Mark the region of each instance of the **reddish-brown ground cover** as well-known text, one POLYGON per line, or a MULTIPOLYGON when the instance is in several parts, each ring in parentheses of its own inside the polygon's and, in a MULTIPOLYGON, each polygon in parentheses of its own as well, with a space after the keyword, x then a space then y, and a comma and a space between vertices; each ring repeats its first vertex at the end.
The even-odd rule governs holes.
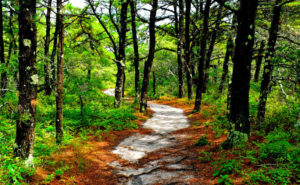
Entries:
MULTIPOLYGON (((54 154, 50 157, 55 161, 56 166, 52 167, 46 166, 42 168, 41 167, 37 169, 37 173, 31 180, 31 184, 42 184, 47 175, 54 173, 54 168, 60 167, 57 165, 67 165, 72 167, 63 174, 63 176, 57 176, 52 180, 50 184, 58 185, 59 184, 79 184, 104 185, 117 184, 118 176, 113 173, 113 168, 107 164, 117 160, 122 166, 137 167, 120 158, 110 151, 124 139, 135 133, 148 134, 152 131, 140 127, 139 129, 135 130, 116 131, 105 134, 102 135, 102 141, 98 141, 97 137, 91 137, 86 141, 77 144, 73 146, 69 146, 54 154)), ((163 104, 183 109, 191 124, 189 128, 183 129, 170 134, 183 134, 188 136, 185 140, 175 147, 162 149, 162 150, 153 152, 140 160, 141 165, 147 163, 145 162, 156 160, 160 158, 162 153, 174 153, 184 157, 184 163, 188 165, 193 166, 195 178, 189 179, 192 184, 217 184, 217 178, 213 177, 214 168, 212 165, 213 162, 220 159, 225 156, 229 159, 236 157, 224 150, 219 149, 220 144, 226 140, 226 134, 220 137, 214 137, 216 136, 212 129, 204 124, 208 120, 204 118, 201 113, 192 113, 193 107, 193 103, 176 99, 171 100, 167 99, 162 99, 154 102, 156 103, 163 104), (198 153, 202 151, 210 152, 212 155, 212 161, 208 162, 200 162, 198 153), (206 136, 210 144, 202 147, 194 146, 201 136, 206 136)), ((137 123, 140 125, 153 114, 150 109, 147 115, 136 113, 138 118, 137 123)), ((230 175, 236 184, 242 184, 242 179, 240 176, 230 175)), ((208 106, 203 106, 202 110, 208 109, 208 106)))

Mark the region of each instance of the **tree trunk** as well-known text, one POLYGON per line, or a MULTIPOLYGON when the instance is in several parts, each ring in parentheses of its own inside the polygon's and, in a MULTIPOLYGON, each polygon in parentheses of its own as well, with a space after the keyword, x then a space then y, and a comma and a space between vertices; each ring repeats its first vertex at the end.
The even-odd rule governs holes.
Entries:
MULTIPOLYGON (((8 30, 10 37, 10 42, 8 54, 7 61, 7 66, 8 66, 11 60, 12 53, 13 54, 17 54, 17 48, 18 48, 16 43, 16 39, 14 34, 13 31, 13 23, 14 25, 13 19, 14 13, 12 9, 10 9, 9 22, 9 32, 8 30)), ((13 77, 14 75, 14 79, 16 83, 17 89, 18 90, 19 83, 18 76, 18 70, 14 70, 13 77)), ((15 1, 11 1, 11 5, 13 2, 15 1)))
POLYGON ((178 39, 177 46, 177 54, 178 72, 179 91, 178 96, 179 98, 183 98, 184 94, 184 72, 182 56, 184 29, 183 25, 184 17, 184 7, 183 0, 179 0, 179 21, 178 19, 177 6, 177 1, 175 0, 173 1, 174 7, 175 25, 176 34, 178 39))
POLYGON ((56 15, 56 24, 55 31, 53 39, 53 47, 51 57, 50 63, 51 77, 50 81, 51 85, 51 89, 54 90, 56 85, 55 83, 56 81, 56 74, 55 63, 55 59, 57 47, 57 43, 58 31, 59 33, 58 28, 58 15, 56 15))
POLYGON ((56 115, 56 140, 57 144, 61 144, 63 137, 63 62, 64 42, 64 34, 63 13, 63 7, 62 0, 57 0, 57 28, 59 40, 58 46, 57 63, 57 86, 56 107, 57 110, 56 115))
MULTIPOLYGON (((4 47, 3 30, 3 22, 2 1, 0 1, 0 64, 1 66, 6 68, 7 66, 5 62, 4 52, 5 48, 4 47)), ((5 96, 7 85, 7 74, 6 70, 8 69, 3 69, 5 70, 1 72, 0 90, 0 94, 3 98, 5 96)))
POLYGON ((155 32, 155 23, 156 15, 158 4, 158 0, 152 0, 152 8, 150 14, 149 33, 150 36, 149 53, 147 61, 145 62, 144 69, 144 76, 141 94, 140 108, 140 112, 147 111, 147 96, 149 84, 149 80, 152 64, 154 59, 155 51, 155 45, 156 41, 155 32))
POLYGON ((260 71, 263 58, 264 54, 263 55, 265 45, 265 41, 263 41, 265 40, 261 41, 261 45, 259 51, 256 62, 256 69, 255 71, 254 82, 258 82, 259 78, 260 71))
POLYGON ((116 58, 117 66, 118 70, 117 75, 116 85, 115 92, 115 101, 114 103, 115 107, 120 107, 122 103, 122 97, 124 89, 123 90, 125 79, 125 48, 126 42, 127 22, 127 11, 129 3, 129 0, 128 0, 125 2, 122 1, 122 5, 120 18, 121 30, 119 37, 119 49, 118 54, 116 58))
POLYGON ((229 118, 233 125, 227 140, 223 143, 223 147, 228 148, 233 146, 238 143, 246 142, 248 140, 248 136, 250 132, 249 111, 249 99, 250 77, 251 63, 253 51, 254 38, 256 13, 258 4, 258 0, 240 0, 240 7, 237 14, 238 24, 236 44, 233 60, 233 72, 231 88, 230 113, 229 118))
POLYGON ((7 64, 9 64, 11 59, 11 56, 13 52, 13 48, 14 50, 14 54, 16 54, 16 49, 17 47, 15 42, 16 42, 13 32, 13 22, 12 22, 14 14, 12 9, 10 9, 9 20, 9 28, 8 32, 10 36, 10 43, 8 53, 7 60, 7 64))
POLYGON ((50 77, 49 72, 49 52, 50 38, 51 20, 51 10, 52 0, 48 0, 47 8, 46 19, 46 31, 45 48, 45 62, 44 66, 45 78, 45 95, 50 95, 51 93, 50 77))
POLYGON ((231 36, 230 37, 227 42, 227 46, 224 60, 223 65, 223 71, 220 84, 219 91, 221 93, 223 92, 224 86, 226 79, 228 76, 228 65, 230 56, 232 56, 233 42, 231 36))
POLYGON ((195 106, 193 112, 197 112, 200 111, 201 108, 202 94, 204 86, 204 65, 206 54, 206 43, 208 32, 208 23, 210 10, 211 0, 207 0, 206 3, 204 12, 203 29, 201 38, 200 49, 200 59, 198 63, 198 78, 197 85, 195 102, 195 106))
POLYGON ((216 22, 216 24, 211 37, 211 41, 207 52, 206 59, 205 67, 204 72, 205 72, 204 81, 203 93, 205 93, 207 88, 208 78, 208 73, 210 65, 211 57, 214 49, 215 43, 217 36, 218 30, 219 32, 219 27, 221 20, 222 11, 222 7, 220 4, 220 8, 219 6, 216 22))
POLYGON ((279 28, 280 20, 280 16, 282 7, 283 6, 279 5, 282 1, 283 0, 276 0, 276 2, 273 8, 273 16, 271 26, 269 32, 269 38, 267 46, 267 51, 265 59, 265 63, 263 75, 261 84, 261 88, 259 102, 257 117, 258 124, 259 123, 263 121, 264 121, 266 107, 267 97, 269 92, 271 79, 273 70, 273 62, 272 64, 273 57, 275 53, 275 47, 277 39, 279 28))
POLYGON ((135 20, 136 22, 136 4, 135 0, 131 0, 130 2, 131 12, 131 22, 132 30, 133 40, 134 54, 134 58, 135 76, 135 96, 138 100, 139 97, 140 89, 139 80, 140 82, 139 75, 140 77, 139 64, 139 52, 138 43, 136 27, 135 20))
POLYGON ((37 40, 36 33, 37 31, 35 22, 36 10, 36 0, 24 0, 19 2, 19 14, 18 18, 19 24, 19 79, 20 83, 19 90, 19 96, 18 113, 19 115, 17 119, 16 138, 14 148, 14 152, 16 157, 20 157, 24 159, 28 159, 27 163, 32 163, 33 155, 33 149, 35 133, 35 118, 37 99, 37 92, 38 78, 36 66, 36 54, 37 40))
POLYGON ((185 60, 185 68, 187 80, 188 94, 188 98, 191 100, 193 96, 193 81, 191 69, 190 54, 190 20, 191 2, 192 4, 191 0, 185 0, 186 4, 185 21, 185 46, 184 50, 185 60))

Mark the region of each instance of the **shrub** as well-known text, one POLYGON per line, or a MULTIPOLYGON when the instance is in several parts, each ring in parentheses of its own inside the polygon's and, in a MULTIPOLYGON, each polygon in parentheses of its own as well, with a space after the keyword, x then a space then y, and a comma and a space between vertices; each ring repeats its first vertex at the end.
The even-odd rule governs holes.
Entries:
POLYGON ((218 180, 218 184, 223 185, 233 185, 233 182, 231 178, 230 179, 228 175, 221 175, 219 179, 218 180))
POLYGON ((210 162, 212 159, 212 154, 209 152, 208 152, 203 151, 199 152, 199 160, 204 163, 210 162))
POLYGON ((208 138, 205 136, 203 136, 197 141, 196 146, 204 146, 208 144, 209 142, 208 143, 208 138))
POLYGON ((271 182, 271 179, 261 171, 254 171, 256 172, 251 172, 249 175, 249 180, 245 183, 258 184, 267 184, 271 182))
POLYGON ((267 135, 266 140, 266 141, 260 144, 258 144, 259 152, 259 157, 261 160, 264 159, 271 160, 279 162, 287 162, 291 160, 297 160, 297 156, 295 159, 291 159, 291 154, 295 154, 299 153, 299 149, 288 142, 288 140, 290 136, 289 134, 281 130, 277 130, 267 135))
POLYGON ((226 162, 223 158, 222 160, 214 162, 213 165, 215 166, 215 170, 213 176, 228 175, 230 174, 239 172, 241 169, 241 164, 237 162, 238 161, 234 159, 232 160, 226 160, 226 162))

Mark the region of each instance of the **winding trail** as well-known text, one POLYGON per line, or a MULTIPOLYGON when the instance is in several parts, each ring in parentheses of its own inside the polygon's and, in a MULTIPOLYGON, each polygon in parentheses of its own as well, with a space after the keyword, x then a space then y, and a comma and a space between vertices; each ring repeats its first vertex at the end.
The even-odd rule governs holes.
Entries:
MULTIPOLYGON (((116 161, 110 164, 115 170, 115 173, 121 176, 119 179, 119 184, 137 185, 166 184, 196 184, 194 183, 189 183, 188 180, 193 178, 193 167, 185 164, 184 165, 185 155, 180 155, 180 151, 185 149, 175 147, 187 137, 187 135, 174 134, 173 132, 190 126, 187 119, 182 109, 175 108, 170 106, 151 103, 148 106, 154 111, 153 117, 142 124, 142 127, 153 130, 151 134, 146 135, 136 134, 127 138, 114 148, 113 153, 118 155, 122 159, 129 161, 130 165, 127 164, 123 165, 116 161), (157 159, 141 160, 158 154, 161 156, 157 159), (172 149, 172 153, 169 149, 172 149)), ((104 90, 103 92, 108 95, 114 95, 114 89, 104 90)))

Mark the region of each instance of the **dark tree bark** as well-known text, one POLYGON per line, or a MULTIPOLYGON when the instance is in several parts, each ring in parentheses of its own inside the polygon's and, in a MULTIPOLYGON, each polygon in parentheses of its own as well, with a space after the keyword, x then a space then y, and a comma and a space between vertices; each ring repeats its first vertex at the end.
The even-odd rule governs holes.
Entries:
POLYGON ((116 85, 115 92, 115 101, 114 103, 115 107, 120 107, 122 103, 122 98, 124 90, 123 87, 124 87, 125 79, 125 51, 126 43, 127 23, 127 13, 129 2, 129 0, 128 0, 124 2, 122 0, 122 4, 120 20, 121 30, 119 36, 119 49, 117 57, 116 56, 117 68, 118 68, 116 85))
POLYGON ((249 111, 249 99, 250 77, 251 62, 252 58, 253 50, 254 39, 255 25, 256 13, 258 4, 258 0, 240 0, 240 7, 237 13, 238 26, 237 31, 236 45, 233 60, 233 73, 231 86, 232 86, 231 90, 230 113, 229 118, 233 125, 227 140, 223 143, 223 147, 229 148, 240 142, 244 142, 248 140, 248 136, 250 132, 249 111))
POLYGON ((187 80, 188 94, 188 98, 191 100, 193 96, 193 81, 191 69, 190 52, 190 20, 191 2, 192 4, 191 0, 187 0, 185 1, 186 3, 185 20, 185 46, 184 50, 185 60, 185 69, 187 80))
POLYGON ((36 0, 24 0, 19 2, 19 14, 18 18, 19 26, 19 79, 20 83, 19 90, 19 98, 18 113, 19 115, 17 119, 16 137, 14 149, 15 156, 20 157, 24 159, 28 158, 28 162, 32 162, 33 154, 33 150, 35 131, 35 118, 37 99, 37 87, 38 79, 36 65, 36 52, 37 42, 36 31, 37 33, 36 25, 34 17, 36 16, 36 0))
POLYGON ((152 0, 152 8, 150 14, 149 33, 150 36, 149 53, 147 61, 145 62, 144 69, 144 75, 142 88, 141 95, 140 108, 140 112, 147 111, 147 95, 148 91, 150 74, 152 65, 154 59, 155 51, 155 42, 156 44, 155 29, 156 15, 158 4, 158 0, 152 0))
POLYGON ((139 52, 137 36, 136 23, 135 25, 136 19, 136 4, 135 0, 131 0, 130 2, 131 14, 131 22, 132 30, 133 40, 134 54, 134 58, 135 76, 135 96, 138 100, 139 97, 140 89, 139 81, 140 81, 139 75, 140 77, 139 64, 139 52))
POLYGON ((279 28, 280 22, 280 16, 282 8, 282 5, 279 4, 283 1, 281 0, 276 0, 275 4, 273 8, 273 16, 270 29, 269 32, 269 38, 267 46, 267 51, 265 59, 265 63, 263 75, 261 85, 261 89, 258 108, 257 119, 258 123, 264 121, 266 107, 267 97, 269 92, 271 79, 273 70, 273 62, 272 64, 273 57, 275 53, 275 47, 278 35, 279 28))
POLYGON ((220 84, 219 91, 221 93, 223 92, 224 86, 226 79, 228 76, 228 66, 229 60, 232 55, 233 43, 231 36, 230 37, 227 42, 227 46, 224 60, 223 65, 223 70, 220 84))
POLYGON ((205 71, 204 82, 203 93, 205 93, 207 88, 208 78, 208 71, 210 66, 211 58, 213 52, 218 31, 219 31, 221 19, 222 13, 222 6, 220 5, 217 16, 216 23, 215 27, 212 33, 211 40, 206 56, 206 59, 204 73, 205 71))
POLYGON ((195 102, 195 106, 193 112, 197 112, 200 111, 201 108, 202 94, 204 86, 204 65, 206 54, 206 49, 208 30, 208 23, 210 10, 211 0, 207 0, 206 3, 204 12, 203 29, 201 38, 200 49, 200 59, 198 63, 198 78, 197 85, 195 102))
POLYGON ((56 107, 56 140, 57 144, 61 144, 63 137, 63 62, 64 42, 64 34, 63 13, 63 7, 62 0, 57 0, 57 28, 59 40, 58 46, 57 61, 57 86, 56 107))
POLYGON ((177 44, 177 54, 178 72, 178 77, 179 87, 178 92, 179 92, 178 96, 179 98, 183 98, 184 94, 184 70, 182 56, 183 45, 184 29, 184 7, 183 0, 179 0, 179 6, 177 4, 177 0, 173 0, 174 8, 175 24, 175 28, 178 41, 177 44), (179 7, 179 19, 178 20, 178 16, 177 7, 179 7))
POLYGON ((45 76, 45 95, 50 95, 51 93, 50 77, 49 72, 49 52, 50 38, 51 20, 51 10, 52 0, 48 0, 47 8, 46 19, 46 31, 45 48, 44 54, 45 60, 44 68, 45 76))
POLYGON ((256 67, 255 71, 254 82, 258 82, 259 78, 260 71, 263 58, 264 54, 265 41, 261 41, 261 43, 260 47, 256 61, 256 67))
MULTIPOLYGON (((2 1, 0 1, 0 65, 6 67, 6 65, 4 53, 4 47, 3 30, 3 22, 2 1)), ((2 97, 5 96, 7 84, 7 75, 6 68, 5 70, 1 72, 0 90, 0 94, 2 97)))

